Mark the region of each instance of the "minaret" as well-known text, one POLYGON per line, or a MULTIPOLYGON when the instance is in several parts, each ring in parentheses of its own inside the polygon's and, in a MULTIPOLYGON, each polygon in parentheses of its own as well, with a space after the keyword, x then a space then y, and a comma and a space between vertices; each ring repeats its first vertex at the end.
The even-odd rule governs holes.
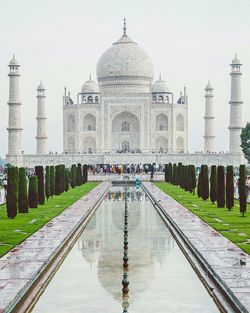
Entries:
POLYGON ((17 155, 22 154, 22 148, 21 135, 22 131, 21 124, 21 104, 20 99, 19 76, 20 78, 19 69, 20 65, 18 63, 13 54, 13 57, 8 65, 9 69, 9 99, 8 103, 9 107, 9 116, 8 129, 7 127, 8 133, 8 155, 17 155))
POLYGON ((242 153, 241 146, 240 148, 241 141, 240 137, 242 129, 242 111, 241 107, 243 102, 241 96, 241 75, 242 75, 240 67, 242 64, 235 53, 235 57, 230 65, 231 67, 231 100, 229 101, 230 107, 230 116, 229 135, 230 133, 229 142, 229 153, 242 153))
POLYGON ((213 152, 214 152, 214 138, 215 140, 214 131, 214 116, 213 99, 214 98, 213 89, 213 88, 208 80, 208 83, 205 88, 205 114, 204 118, 205 122, 204 141, 204 153, 213 152))
POLYGON ((41 81, 37 89, 37 134, 36 138, 37 142, 36 151, 37 154, 46 154, 48 153, 47 148, 46 126, 45 103, 45 89, 41 81))

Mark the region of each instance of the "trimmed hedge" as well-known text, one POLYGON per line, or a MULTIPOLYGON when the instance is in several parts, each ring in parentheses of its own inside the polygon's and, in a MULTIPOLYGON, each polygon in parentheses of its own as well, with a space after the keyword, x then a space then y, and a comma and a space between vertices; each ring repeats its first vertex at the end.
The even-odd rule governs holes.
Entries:
POLYGON ((246 170, 245 165, 240 165, 239 172, 239 194, 240 212, 241 212, 243 217, 244 217, 246 211, 247 205, 247 197, 246 180, 246 170))
POLYGON ((55 168, 54 166, 50 166, 50 195, 53 197, 55 194, 55 168))
POLYGON ((76 185, 76 173, 77 171, 76 166, 74 163, 71 167, 71 186, 73 189, 76 185))
POLYGON ((202 165, 201 168, 201 196, 203 200, 207 200, 209 197, 209 187, 208 170, 208 166, 206 165, 202 165))
POLYGON ((29 189, 28 193, 29 207, 32 208, 37 208, 38 204, 38 181, 37 176, 34 175, 29 177, 29 189))
POLYGON ((50 181, 50 166, 46 166, 45 181, 45 194, 47 201, 51 195, 51 191, 50 188, 51 190, 50 181))
POLYGON ((230 211, 234 205, 234 171, 233 166, 227 166, 226 181, 226 206, 230 211))
POLYGON ((216 165, 212 165, 211 167, 210 182, 210 199, 213 204, 214 204, 214 203, 217 199, 217 169, 216 165))
POLYGON ((224 170, 224 166, 218 166, 217 171, 217 196, 216 194, 217 200, 217 207, 220 208, 224 208, 225 206, 225 183, 224 170))
POLYGON ((18 209, 19 213, 28 213, 28 200, 27 187, 26 172, 24 167, 20 167, 22 168, 19 168, 19 180, 18 199, 18 209))
POLYGON ((18 181, 19 183, 18 167, 10 167, 9 166, 7 176, 8 174, 7 193, 6 203, 7 209, 7 217, 13 219, 17 215, 18 203, 18 181))
POLYGON ((45 198, 44 181, 44 171, 43 166, 35 166, 35 173, 37 177, 38 181, 38 204, 43 205, 45 202, 45 198))
POLYGON ((88 168, 87 164, 84 164, 83 167, 83 184, 87 183, 88 179, 88 168))

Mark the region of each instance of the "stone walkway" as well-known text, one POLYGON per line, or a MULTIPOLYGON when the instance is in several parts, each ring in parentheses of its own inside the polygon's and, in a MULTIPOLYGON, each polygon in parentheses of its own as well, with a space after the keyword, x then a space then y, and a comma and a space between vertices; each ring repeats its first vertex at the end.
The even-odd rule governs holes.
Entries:
POLYGON ((192 244, 200 253, 226 285, 233 293, 246 309, 250 312, 250 256, 245 253, 233 243, 221 235, 207 224, 191 212, 150 182, 144 182, 143 184, 158 201, 165 211, 178 226, 192 244), (241 265, 240 260, 246 260, 246 265, 241 265))
POLYGON ((42 270, 48 262, 56 253, 70 235, 73 230, 83 221, 96 202, 108 188, 110 184, 109 182, 103 182, 64 211, 45 225, 39 230, 22 243, 14 248, 8 253, 0 259, 0 313, 8 312, 8 308, 26 289, 32 282, 38 273, 42 271, 42 270))

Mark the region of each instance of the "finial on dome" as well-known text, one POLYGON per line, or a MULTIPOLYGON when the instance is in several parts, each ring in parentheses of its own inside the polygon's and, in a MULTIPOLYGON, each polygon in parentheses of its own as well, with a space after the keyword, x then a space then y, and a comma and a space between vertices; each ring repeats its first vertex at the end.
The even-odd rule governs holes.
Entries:
POLYGON ((123 36, 127 36, 126 31, 127 30, 126 25, 126 18, 124 18, 123 23, 124 21, 123 32, 123 36))

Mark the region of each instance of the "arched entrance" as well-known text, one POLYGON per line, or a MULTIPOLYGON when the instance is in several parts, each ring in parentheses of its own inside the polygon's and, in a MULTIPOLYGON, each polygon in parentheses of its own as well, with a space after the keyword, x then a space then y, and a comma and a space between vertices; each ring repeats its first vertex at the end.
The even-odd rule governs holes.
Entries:
POLYGON ((116 151, 125 152, 130 152, 135 151, 140 149, 140 124, 139 120, 135 114, 125 111, 116 115, 112 122, 112 140, 111 144, 112 150, 116 151))

